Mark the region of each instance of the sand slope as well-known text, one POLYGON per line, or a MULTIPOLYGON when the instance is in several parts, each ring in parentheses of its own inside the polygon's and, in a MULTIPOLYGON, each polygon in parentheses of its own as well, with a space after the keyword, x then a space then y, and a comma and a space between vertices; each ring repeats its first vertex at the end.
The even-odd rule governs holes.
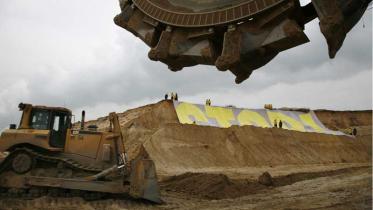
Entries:
MULTIPOLYGON (((277 167, 289 165, 299 165, 365 163, 371 165, 371 132, 357 137, 341 136, 313 133, 306 133, 274 128, 261 128, 250 126, 223 128, 179 124, 177 116, 172 101, 162 101, 158 103, 127 111, 119 115, 127 148, 131 157, 136 152, 139 145, 143 145, 155 163, 159 175, 169 176, 189 172, 219 172, 239 170, 245 168, 242 173, 252 167, 277 167)), ((344 117, 339 111, 336 116, 329 112, 317 112, 317 116, 321 116, 321 121, 330 124, 344 117)), ((97 124, 102 130, 109 125, 105 117, 98 121, 92 121, 88 123, 97 124)), ((359 118, 363 119, 363 125, 369 124, 369 112, 357 114, 359 118)), ((347 119, 341 121, 347 125, 354 118, 353 113, 347 113, 347 119)))

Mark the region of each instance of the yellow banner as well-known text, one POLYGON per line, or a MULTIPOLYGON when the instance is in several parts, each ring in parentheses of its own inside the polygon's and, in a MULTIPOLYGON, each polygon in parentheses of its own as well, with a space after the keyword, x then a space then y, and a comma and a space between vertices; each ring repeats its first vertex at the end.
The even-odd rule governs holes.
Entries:
POLYGON ((313 132, 339 135, 343 135, 343 132, 333 131, 325 127, 318 119, 313 111, 307 112, 277 110, 257 109, 243 109, 228 107, 207 106, 198 104, 193 104, 184 102, 174 101, 174 106, 180 123, 185 124, 193 124, 205 126, 221 127, 226 128, 234 125, 243 126, 248 125, 266 128, 275 127, 280 127, 284 129, 306 132, 313 132))

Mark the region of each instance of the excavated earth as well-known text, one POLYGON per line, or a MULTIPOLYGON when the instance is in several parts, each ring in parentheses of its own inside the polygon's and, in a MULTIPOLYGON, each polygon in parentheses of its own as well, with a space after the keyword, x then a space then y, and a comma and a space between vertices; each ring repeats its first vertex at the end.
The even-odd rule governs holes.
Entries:
MULTIPOLYGON (((177 117, 172 101, 162 101, 158 103, 130 110, 119 114, 126 146, 130 157, 134 157, 141 145, 143 145, 155 163, 163 197, 165 204, 157 205, 142 201, 127 199, 110 199, 87 202, 79 198, 65 198, 43 197, 33 200, 0 198, 0 209, 111 209, 115 210, 120 209, 372 209, 372 111, 340 111, 316 110, 315 112, 321 122, 330 129, 344 131, 354 127, 358 131, 356 137, 331 135, 316 133, 307 133, 274 128, 261 128, 250 126, 223 128, 180 124, 177 117), (266 176, 259 178, 266 171, 266 176)), ((86 123, 88 125, 95 124, 102 130, 108 129, 109 123, 106 116, 86 123)))

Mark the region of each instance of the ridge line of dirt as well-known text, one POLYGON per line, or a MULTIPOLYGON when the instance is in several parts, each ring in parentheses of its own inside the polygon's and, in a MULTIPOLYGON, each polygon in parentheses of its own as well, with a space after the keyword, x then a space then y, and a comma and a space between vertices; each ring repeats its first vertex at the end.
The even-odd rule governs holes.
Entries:
POLYGON ((272 178, 273 185, 269 186, 265 186, 257 181, 242 179, 239 180, 235 179, 229 179, 226 175, 222 174, 192 173, 188 172, 180 175, 170 177, 161 182, 161 186, 164 191, 181 193, 190 196, 210 200, 230 199, 259 193, 267 189, 271 189, 284 186, 291 185, 298 182, 330 176, 331 177, 372 167, 370 166, 361 166, 359 167, 353 167, 334 170, 317 172, 311 172, 293 173, 288 175, 275 177, 272 178))

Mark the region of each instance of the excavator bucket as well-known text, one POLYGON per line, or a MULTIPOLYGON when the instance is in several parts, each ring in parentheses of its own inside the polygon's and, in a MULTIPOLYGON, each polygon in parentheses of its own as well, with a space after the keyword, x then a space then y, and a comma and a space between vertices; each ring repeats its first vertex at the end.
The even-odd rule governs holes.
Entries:
POLYGON ((318 17, 320 21, 320 28, 326 39, 329 46, 329 56, 333 59, 342 45, 347 33, 353 28, 362 16, 371 0, 313 0, 303 7, 300 0, 119 0, 122 12, 114 18, 115 23, 119 26, 132 33, 139 38, 151 48, 147 56, 152 60, 165 63, 171 71, 179 71, 186 67, 198 65, 215 65, 219 71, 224 71, 228 70, 236 76, 236 83, 240 83, 249 78, 253 71, 258 69, 265 65, 275 58, 279 53, 309 42, 304 30, 307 23, 318 17))
POLYGON ((345 38, 347 33, 355 26, 362 16, 367 8, 371 0, 312 0, 313 5, 315 9, 320 20, 320 28, 327 41, 329 50, 329 57, 334 58, 336 54, 343 44, 345 38))
POLYGON ((143 146, 141 146, 139 155, 131 162, 130 186, 130 195, 135 198, 140 198, 148 200, 157 203, 162 203, 160 194, 160 190, 157 178, 155 166, 154 162, 150 159, 148 154, 145 150, 143 146))

